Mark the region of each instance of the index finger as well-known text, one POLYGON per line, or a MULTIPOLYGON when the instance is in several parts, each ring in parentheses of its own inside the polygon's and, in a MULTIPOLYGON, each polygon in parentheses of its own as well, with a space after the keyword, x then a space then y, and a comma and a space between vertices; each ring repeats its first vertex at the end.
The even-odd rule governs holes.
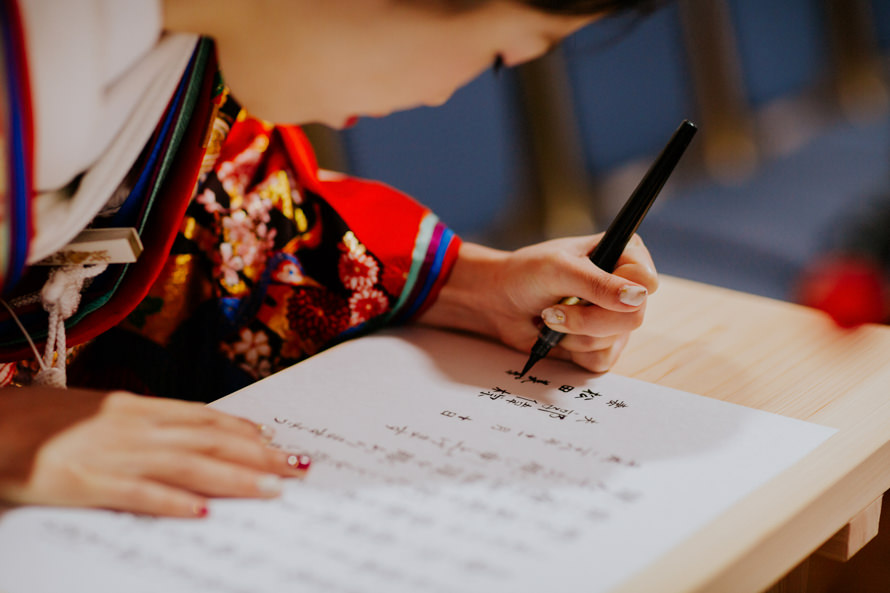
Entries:
POLYGON ((142 396, 120 393, 108 397, 108 405, 130 408, 126 411, 151 419, 161 425, 178 425, 213 426, 233 433, 255 438, 260 437, 268 440, 270 429, 245 418, 234 416, 200 403, 150 396, 142 396))
MULTIPOLYGON (((568 263, 555 280, 553 287, 564 294, 574 295, 590 304, 596 305, 602 308, 618 312, 628 312, 637 310, 644 305, 648 292, 647 287, 632 280, 604 271, 587 260, 568 263)), ((570 305, 575 303, 564 302, 560 305, 570 305)))

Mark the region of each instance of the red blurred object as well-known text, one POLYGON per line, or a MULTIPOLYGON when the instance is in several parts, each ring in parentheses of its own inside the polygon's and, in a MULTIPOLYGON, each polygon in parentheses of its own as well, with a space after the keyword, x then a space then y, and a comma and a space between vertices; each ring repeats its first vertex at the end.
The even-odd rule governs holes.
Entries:
POLYGON ((866 323, 880 323, 885 321, 890 303, 890 293, 881 266, 869 258, 855 255, 833 255, 818 260, 810 266, 804 275, 800 286, 799 301, 803 304, 825 311, 840 327, 851 328, 866 323))

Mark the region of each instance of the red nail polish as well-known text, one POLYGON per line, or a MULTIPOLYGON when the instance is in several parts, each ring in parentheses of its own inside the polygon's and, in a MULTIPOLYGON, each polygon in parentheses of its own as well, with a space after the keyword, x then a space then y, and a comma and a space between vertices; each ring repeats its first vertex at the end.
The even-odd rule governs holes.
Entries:
POLYGON ((300 455, 292 454, 287 456, 287 464, 294 469, 300 470, 304 470, 308 469, 311 464, 311 458, 307 455, 300 455))
POLYGON ((207 516, 209 512, 207 505, 195 505, 194 512, 196 517, 203 518, 207 516))

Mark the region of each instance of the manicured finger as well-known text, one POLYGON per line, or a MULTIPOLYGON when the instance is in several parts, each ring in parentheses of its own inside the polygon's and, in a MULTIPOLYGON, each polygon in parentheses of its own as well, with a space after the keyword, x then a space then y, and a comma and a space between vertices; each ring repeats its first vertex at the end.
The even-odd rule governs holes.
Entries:
POLYGON ((640 306, 645 300, 647 293, 646 287, 616 275, 608 273, 592 263, 586 254, 598 243, 598 236, 557 239, 542 245, 552 245, 555 249, 547 251, 544 258, 535 262, 537 269, 530 277, 536 284, 532 287, 536 293, 550 293, 548 299, 557 300, 562 297, 572 296, 608 309, 618 311, 628 311, 640 306))
POLYGON ((577 335, 585 335, 593 337, 607 337, 635 330, 642 325, 646 308, 642 306, 634 310, 622 313, 611 311, 597 306, 575 305, 554 305, 541 312, 541 320, 550 328, 563 333, 577 335))
POLYGON ((152 446, 155 450, 166 449, 177 451, 190 451, 214 458, 265 472, 270 472, 292 477, 302 477, 309 468, 310 461, 307 455, 267 446, 266 442, 257 435, 245 436, 231 433, 212 426, 191 427, 187 426, 178 426, 156 431, 152 436, 152 446))
POLYGON ((177 452, 157 452, 139 456, 133 462, 139 464, 145 477, 153 481, 202 495, 212 497, 272 498, 280 495, 284 482, 282 477, 276 473, 264 472, 198 454, 192 454, 177 452))
POLYGON ((578 297, 588 302, 610 310, 624 312, 636 309, 645 303, 648 292, 646 287, 619 276, 605 272, 588 261, 580 259, 566 261, 555 279, 553 289, 561 293, 578 297))

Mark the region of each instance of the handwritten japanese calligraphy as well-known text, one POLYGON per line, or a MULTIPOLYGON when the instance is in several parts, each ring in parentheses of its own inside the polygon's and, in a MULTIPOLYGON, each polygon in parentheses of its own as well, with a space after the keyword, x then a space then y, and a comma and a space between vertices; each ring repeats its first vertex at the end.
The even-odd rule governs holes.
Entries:
POLYGON ((314 464, 306 479, 288 481, 283 496, 273 500, 213 500, 207 520, 158 519, 91 510, 25 508, 0 514, 0 590, 9 593, 37 593, 66 590, 75 574, 79 588, 93 592, 238 593, 305 591, 312 593, 440 593, 506 591, 525 593, 554 590, 609 591, 824 440, 829 429, 612 375, 593 377, 576 367, 549 358, 537 363, 535 376, 519 377, 515 369, 524 355, 489 342, 430 329, 381 334, 343 344, 218 402, 213 407, 274 427, 276 447, 311 455, 314 464))

